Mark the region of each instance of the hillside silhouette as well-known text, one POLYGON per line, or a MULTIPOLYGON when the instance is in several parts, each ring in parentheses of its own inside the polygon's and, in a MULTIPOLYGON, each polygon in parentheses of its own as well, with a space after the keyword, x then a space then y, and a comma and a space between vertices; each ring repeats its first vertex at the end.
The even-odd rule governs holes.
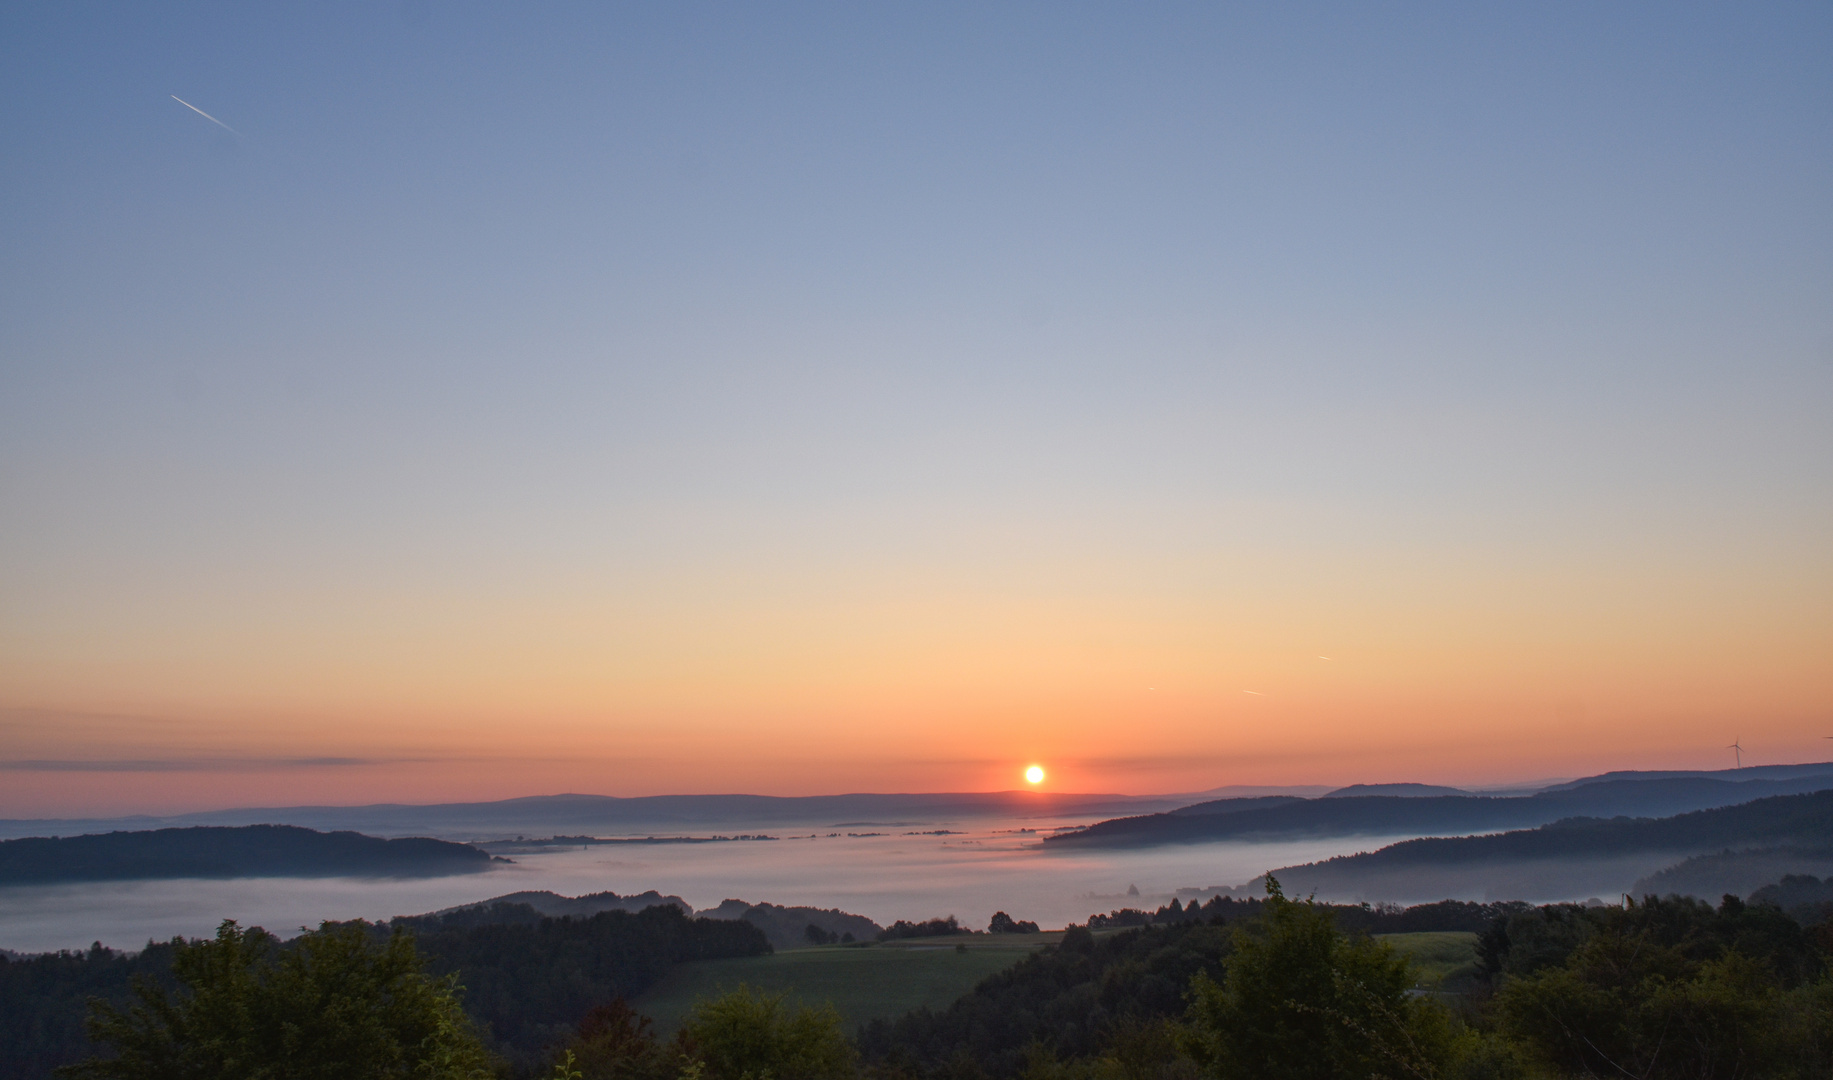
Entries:
POLYGON ((200 827, 0 841, 0 885, 34 885, 72 882, 196 878, 357 876, 362 877, 421 877, 471 873, 490 869, 493 857, 470 845, 428 838, 381 839, 352 832, 325 832, 285 825, 252 825, 237 827, 200 827))
POLYGON ((1098 847, 1125 848, 1225 840, 1279 840, 1333 836, 1378 836, 1410 833, 1452 835, 1484 831, 1532 828, 1575 817, 1662 817, 1741 804, 1765 798, 1833 789, 1833 764, 1804 767, 1805 774, 1732 780, 1718 775, 1618 775, 1548 789, 1525 796, 1441 795, 1421 794, 1357 795, 1351 787, 1313 800, 1286 796, 1214 800, 1160 813, 1111 819, 1044 840, 1052 848, 1098 847))
MULTIPOLYGON (((1413 839, 1369 852, 1273 870, 1273 874, 1295 893, 1373 900, 1404 900, 1418 895, 1529 898, 1538 895, 1622 894, 1654 880, 1654 873, 1681 858, 1725 851, 1822 852, 1833 846, 1833 789, 1809 794, 1783 796, 1660 818, 1574 818, 1535 828, 1474 836, 1413 839)), ((1766 863, 1757 879, 1773 881, 1791 865, 1785 858, 1766 863)), ((1243 888, 1258 891, 1258 881, 1243 888)))

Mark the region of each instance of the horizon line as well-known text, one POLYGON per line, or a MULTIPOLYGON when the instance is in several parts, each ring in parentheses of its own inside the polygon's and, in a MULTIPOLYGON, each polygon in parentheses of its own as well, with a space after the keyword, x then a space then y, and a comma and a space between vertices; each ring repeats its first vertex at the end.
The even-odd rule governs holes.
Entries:
POLYGON ((1585 776, 1467 787, 1411 781, 1364 781, 1347 784, 1228 784, 1195 791, 1149 794, 1059 791, 1019 788, 978 791, 859 791, 796 795, 775 795, 741 792, 687 792, 626 796, 581 792, 558 792, 491 799, 417 803, 391 802, 297 804, 281 806, 232 806, 164 813, 143 811, 78 816, 0 817, 0 823, 168 820, 218 814, 296 811, 346 811, 443 808, 465 806, 483 807, 540 800, 583 799, 635 802, 664 799, 713 799, 732 798, 795 802, 822 799, 869 798, 976 797, 1014 796, 1037 799, 1106 799, 1139 802, 1172 801, 1206 796, 1226 798, 1226 791, 1259 791, 1274 794, 1295 789, 1322 789, 1320 795, 1353 788, 1411 785, 1448 788, 1476 795, 1513 791, 1528 793, 1567 783, 1625 774, 1649 773, 1664 776, 1713 775, 1727 773, 1748 773, 1752 770, 1825 766, 1833 769, 1833 761, 1781 763, 1717 769, 1618 769, 1585 776))

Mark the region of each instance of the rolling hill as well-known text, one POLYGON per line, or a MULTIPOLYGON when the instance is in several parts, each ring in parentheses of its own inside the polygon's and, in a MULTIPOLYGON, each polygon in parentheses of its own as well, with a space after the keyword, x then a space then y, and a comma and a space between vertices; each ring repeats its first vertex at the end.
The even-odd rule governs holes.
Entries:
MULTIPOLYGON (((1574 818, 1531 829, 1474 836, 1414 839, 1367 852, 1272 871, 1290 895, 1315 895, 1335 900, 1404 901, 1425 898, 1557 900, 1622 894, 1680 859, 1723 851, 1825 851, 1833 846, 1833 790, 1782 796, 1660 818, 1574 818)), ((1239 891, 1257 896, 1262 886, 1258 880, 1239 891)), ((1781 873, 1785 860, 1765 869, 1781 873)))
POLYGON ((1833 764, 1790 767, 1791 775, 1732 779, 1725 775, 1615 774, 1518 797, 1444 794, 1358 795, 1346 789, 1318 798, 1271 797, 1215 800, 1158 813, 1112 819, 1045 839, 1046 847, 1060 849, 1087 847, 1122 848, 1229 840, 1277 840, 1332 836, 1453 835, 1485 831, 1531 828, 1574 817, 1661 817, 1746 803, 1759 799, 1833 789, 1833 764))
POLYGON ((278 877, 421 877, 471 873, 490 869, 493 857, 472 846, 427 838, 383 839, 350 832, 325 833, 291 826, 257 825, 238 827, 200 827, 0 841, 0 886, 53 884, 65 882, 195 878, 278 877))

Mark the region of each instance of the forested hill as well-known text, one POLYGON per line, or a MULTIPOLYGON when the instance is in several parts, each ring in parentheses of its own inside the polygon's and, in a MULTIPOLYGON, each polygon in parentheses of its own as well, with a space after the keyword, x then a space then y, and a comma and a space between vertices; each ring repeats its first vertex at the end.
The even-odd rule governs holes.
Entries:
POLYGON ((1611 779, 1519 797, 1490 797, 1471 795, 1414 797, 1336 795, 1318 799, 1274 798, 1219 800, 1185 807, 1171 812, 1107 820, 1078 831, 1050 837, 1044 842, 1051 847, 1131 847, 1237 839, 1280 839, 1313 836, 1360 836, 1406 834, 1457 834, 1503 829, 1531 828, 1574 817, 1660 817, 1739 804, 1763 798, 1833 789, 1833 765, 1820 774, 1774 779, 1734 780, 1697 776, 1611 779))
MULTIPOLYGON (((763 955, 771 950, 763 930, 744 921, 688 918, 676 905, 655 905, 638 912, 613 910, 582 917, 545 917, 525 903, 499 905, 395 920, 393 924, 354 924, 383 942, 394 928, 411 932, 432 973, 457 975, 464 988, 463 1003, 491 1047, 527 1076, 535 1074, 545 1046, 563 1039, 592 1007, 643 992, 673 965, 685 961, 763 955)), ((175 943, 151 943, 138 953, 120 953, 98 945, 87 951, 0 959, 0 1077, 22 1080, 50 1080, 53 1067, 70 1064, 100 1050, 85 1035, 84 1019, 91 997, 123 1006, 136 979, 170 989, 175 943)), ((296 948, 303 938, 280 947, 282 952, 296 948)))
MULTIPOLYGON (((1429 882, 1425 888, 1455 892, 1461 879, 1488 881, 1491 890, 1526 873, 1541 878, 1580 873, 1588 866, 1633 865, 1623 861, 1652 856, 1663 858, 1729 849, 1769 849, 1787 847, 1804 850, 1833 848, 1833 790, 1809 794, 1777 797, 1657 819, 1570 819, 1538 828, 1475 836, 1407 840, 1374 851, 1273 871, 1293 893, 1405 897, 1401 884, 1429 882)), ((1625 890, 1638 875, 1631 875, 1617 887, 1625 890)))
POLYGON ((499 904, 490 909, 396 920, 389 926, 412 930, 433 973, 455 973, 465 987, 464 1004, 497 1051, 525 1068, 539 1059, 542 1048, 563 1038, 592 1006, 639 995, 674 964, 687 961, 762 955, 772 951, 764 930, 746 921, 689 917, 674 905, 655 905, 638 912, 611 910, 581 917, 544 917, 526 904, 499 904))
POLYGON ((325 833, 293 826, 257 825, 234 827, 200 827, 0 841, 0 886, 89 881, 188 878, 360 876, 365 877, 424 877, 484 871, 494 863, 491 856, 470 845, 425 838, 382 839, 351 832, 325 833))

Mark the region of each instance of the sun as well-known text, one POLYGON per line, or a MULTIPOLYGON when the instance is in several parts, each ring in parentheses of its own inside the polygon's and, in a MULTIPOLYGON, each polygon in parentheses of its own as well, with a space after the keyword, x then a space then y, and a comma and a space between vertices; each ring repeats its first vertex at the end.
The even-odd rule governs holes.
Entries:
POLYGON ((1027 782, 1034 785, 1042 782, 1045 777, 1045 772, 1043 768, 1036 765, 1032 765, 1026 769, 1024 775, 1027 782))

